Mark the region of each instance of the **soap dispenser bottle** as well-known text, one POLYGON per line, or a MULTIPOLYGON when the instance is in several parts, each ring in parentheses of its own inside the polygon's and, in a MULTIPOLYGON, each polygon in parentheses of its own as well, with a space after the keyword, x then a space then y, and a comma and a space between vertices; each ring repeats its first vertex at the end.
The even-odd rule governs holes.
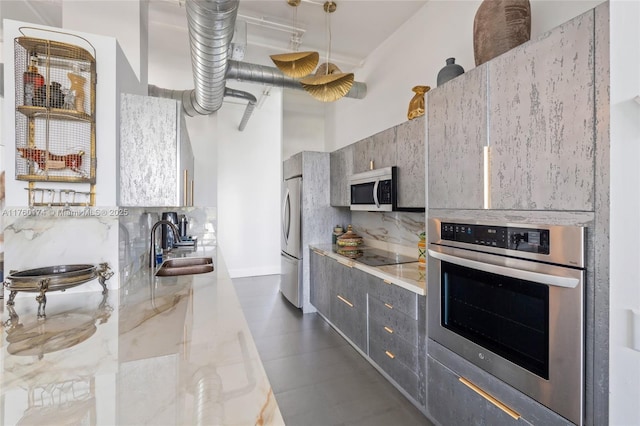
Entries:
POLYGON ((186 215, 180 215, 179 226, 180 237, 182 240, 186 240, 187 238, 188 221, 186 217, 186 215))

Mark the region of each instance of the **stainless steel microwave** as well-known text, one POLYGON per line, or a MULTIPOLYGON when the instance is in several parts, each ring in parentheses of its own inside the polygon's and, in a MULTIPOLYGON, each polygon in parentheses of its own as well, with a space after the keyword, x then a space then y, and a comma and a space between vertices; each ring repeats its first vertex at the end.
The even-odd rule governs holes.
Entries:
POLYGON ((350 193, 350 206, 351 210, 364 211, 393 211, 397 209, 397 167, 393 166, 369 171, 352 175, 349 179, 350 193))

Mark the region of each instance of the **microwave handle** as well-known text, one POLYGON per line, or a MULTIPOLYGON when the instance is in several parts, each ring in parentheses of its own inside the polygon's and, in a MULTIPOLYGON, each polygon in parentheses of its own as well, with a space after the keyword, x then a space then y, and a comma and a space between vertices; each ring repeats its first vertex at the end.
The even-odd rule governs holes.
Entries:
POLYGON ((378 198, 378 193, 379 179, 377 179, 374 184, 373 191, 373 195, 374 203, 376 204, 376 208, 379 208, 380 206, 378 198))
POLYGON ((579 284, 579 280, 575 278, 563 277, 518 269, 511 268, 487 263, 439 252, 429 249, 428 252, 431 257, 457 265, 496 274, 534 282, 547 285, 568 288, 574 288, 579 284))

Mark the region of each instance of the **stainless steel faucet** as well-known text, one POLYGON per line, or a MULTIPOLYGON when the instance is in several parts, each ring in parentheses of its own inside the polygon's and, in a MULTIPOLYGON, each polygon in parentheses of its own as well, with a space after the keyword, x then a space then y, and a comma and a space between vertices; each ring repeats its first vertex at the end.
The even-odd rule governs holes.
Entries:
POLYGON ((170 230, 173 234, 175 242, 181 240, 179 231, 175 224, 170 221, 166 220, 158 220, 152 227, 150 234, 150 239, 149 262, 149 267, 153 269, 155 262, 155 253, 154 249, 155 237, 155 231, 159 225, 168 225, 170 230))

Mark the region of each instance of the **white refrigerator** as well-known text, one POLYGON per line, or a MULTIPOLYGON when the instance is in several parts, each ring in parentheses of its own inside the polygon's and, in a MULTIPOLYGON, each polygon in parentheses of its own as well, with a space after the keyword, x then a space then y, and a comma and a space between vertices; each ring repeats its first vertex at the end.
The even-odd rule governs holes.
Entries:
POLYGON ((287 179, 283 182, 283 191, 281 246, 281 272, 280 291, 293 305, 299 308, 302 307, 303 266, 303 262, 301 222, 301 211, 302 177, 298 176, 287 179))

